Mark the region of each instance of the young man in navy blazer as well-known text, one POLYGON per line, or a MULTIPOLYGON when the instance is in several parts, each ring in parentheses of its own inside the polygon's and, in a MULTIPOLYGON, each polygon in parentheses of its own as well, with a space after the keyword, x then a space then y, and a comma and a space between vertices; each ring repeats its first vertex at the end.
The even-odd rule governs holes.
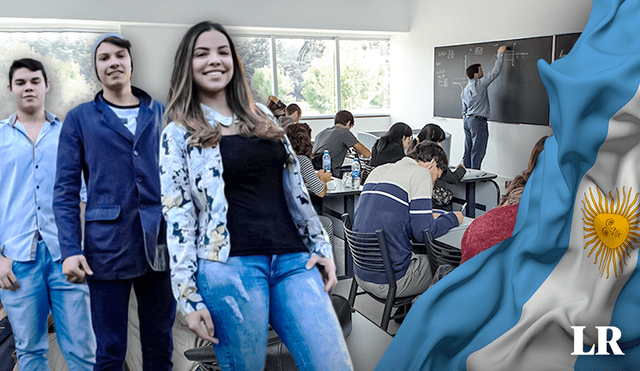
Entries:
POLYGON ((96 73, 103 86, 93 101, 82 104, 67 113, 60 135, 53 207, 58 228, 63 262, 63 270, 70 282, 88 282, 90 291, 92 318, 97 344, 95 370, 122 370, 126 352, 129 299, 132 286, 139 304, 139 316, 144 370, 162 371, 172 369, 171 357, 173 345, 171 331, 175 316, 175 304, 170 288, 169 262, 165 239, 165 223, 162 217, 158 160, 163 106, 143 91, 131 86, 132 61, 129 41, 116 34, 104 34, 96 41, 93 51, 93 61, 96 73), (79 189, 83 175, 87 187, 84 238, 81 229, 79 189))

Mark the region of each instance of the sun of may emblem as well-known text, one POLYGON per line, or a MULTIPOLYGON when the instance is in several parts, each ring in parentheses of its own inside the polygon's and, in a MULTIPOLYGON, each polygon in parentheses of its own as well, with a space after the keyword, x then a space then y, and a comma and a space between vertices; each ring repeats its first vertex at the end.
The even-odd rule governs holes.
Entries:
POLYGON ((589 191, 590 196, 584 193, 585 198, 582 202, 583 206, 582 211, 584 218, 582 219, 585 224, 584 231, 588 233, 583 237, 588 240, 583 248, 591 247, 588 258, 595 252, 595 264, 599 263, 600 276, 607 272, 606 278, 609 278, 611 266, 617 278, 618 266, 621 274, 627 257, 630 257, 629 251, 634 249, 633 243, 638 243, 636 237, 640 237, 639 231, 640 215, 638 211, 640 204, 636 206, 638 192, 631 202, 631 187, 627 195, 623 186, 622 203, 620 199, 619 189, 616 189, 616 198, 609 191, 609 197, 596 187, 598 199, 596 202, 590 186, 589 191))

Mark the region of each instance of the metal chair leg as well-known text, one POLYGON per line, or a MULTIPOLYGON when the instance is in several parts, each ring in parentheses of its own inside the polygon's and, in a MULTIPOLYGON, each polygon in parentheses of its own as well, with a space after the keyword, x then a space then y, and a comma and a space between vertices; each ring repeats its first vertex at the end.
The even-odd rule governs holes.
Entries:
POLYGON ((355 299, 357 294, 357 290, 358 284, 357 284, 355 276, 353 278, 352 276, 352 281, 351 285, 348 300, 349 304, 353 309, 354 307, 355 299))

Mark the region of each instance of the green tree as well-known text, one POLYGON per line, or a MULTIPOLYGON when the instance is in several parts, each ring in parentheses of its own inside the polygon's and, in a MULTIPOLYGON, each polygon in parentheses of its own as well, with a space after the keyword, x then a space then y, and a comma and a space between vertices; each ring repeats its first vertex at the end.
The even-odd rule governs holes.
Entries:
POLYGON ((266 38, 250 37, 239 37, 234 39, 234 43, 253 96, 255 101, 266 103, 268 95, 271 95, 271 54, 270 39, 266 38))
MULTIPOLYGON (((271 69, 267 67, 262 67, 255 69, 250 84, 255 101, 266 102, 269 95, 272 95, 272 86, 271 69)), ((284 101, 291 101, 291 97, 289 93, 293 90, 293 85, 290 78, 282 74, 278 74, 278 93, 276 94, 278 98, 284 101)))
POLYGON ((280 77, 278 81, 279 94, 283 93, 290 95, 290 100, 299 102, 304 100, 303 88, 304 86, 304 75, 311 67, 315 60, 324 58, 327 48, 325 41, 312 39, 299 40, 293 39, 285 39, 281 40, 277 40, 276 45, 278 64, 278 75, 283 75, 288 77, 291 85, 281 89, 280 77))
POLYGON ((254 70, 250 83, 251 89, 255 100, 259 102, 266 102, 269 95, 271 95, 272 88, 271 75, 270 69, 267 67, 262 67, 254 70))
MULTIPOLYGON (((8 71, 13 60, 23 58, 31 58, 41 61, 45 68, 50 84, 50 89, 46 97, 46 108, 63 120, 69 110, 83 102, 90 100, 99 89, 99 84, 93 76, 92 68, 86 70, 76 59, 71 57, 76 54, 85 55, 91 55, 91 46, 88 41, 80 44, 70 41, 64 34, 54 33, 42 33, 48 36, 36 39, 32 33, 0 33, 0 71, 8 71), (41 46, 53 40, 57 47, 41 46)), ((0 108, 0 117, 7 117, 15 111, 15 104, 3 104, 0 108)), ((0 90, 0 101, 7 102, 13 102, 8 90, 0 90)), ((85 34, 78 36, 93 39, 92 34, 85 34)), ((8 77, 2 72, 0 77, 7 81, 8 77)))
POLYGON ((302 93, 304 100, 308 103, 310 108, 322 114, 335 112, 335 84, 333 70, 333 64, 330 60, 324 59, 315 59, 311 66, 303 75, 302 93))

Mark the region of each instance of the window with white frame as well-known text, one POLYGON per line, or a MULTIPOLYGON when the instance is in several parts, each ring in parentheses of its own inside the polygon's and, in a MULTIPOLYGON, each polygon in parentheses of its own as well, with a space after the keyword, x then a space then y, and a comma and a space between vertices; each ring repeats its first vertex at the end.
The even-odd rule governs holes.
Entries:
POLYGON ((389 55, 390 44, 388 39, 373 39, 369 40, 329 38, 271 36, 257 37, 235 36, 234 40, 255 100, 266 104, 268 95, 273 94, 287 104, 296 103, 302 108, 304 116, 333 116, 337 110, 346 109, 355 114, 370 115, 382 115, 387 114, 389 107, 390 74, 389 55))
POLYGON ((340 88, 341 108, 346 109, 355 114, 378 114, 389 110, 390 85, 389 40, 339 40, 340 72, 340 88))
POLYGON ((254 98, 257 102, 266 103, 269 95, 272 95, 272 70, 271 39, 267 37, 234 37, 234 43, 244 69, 247 80, 254 98))

